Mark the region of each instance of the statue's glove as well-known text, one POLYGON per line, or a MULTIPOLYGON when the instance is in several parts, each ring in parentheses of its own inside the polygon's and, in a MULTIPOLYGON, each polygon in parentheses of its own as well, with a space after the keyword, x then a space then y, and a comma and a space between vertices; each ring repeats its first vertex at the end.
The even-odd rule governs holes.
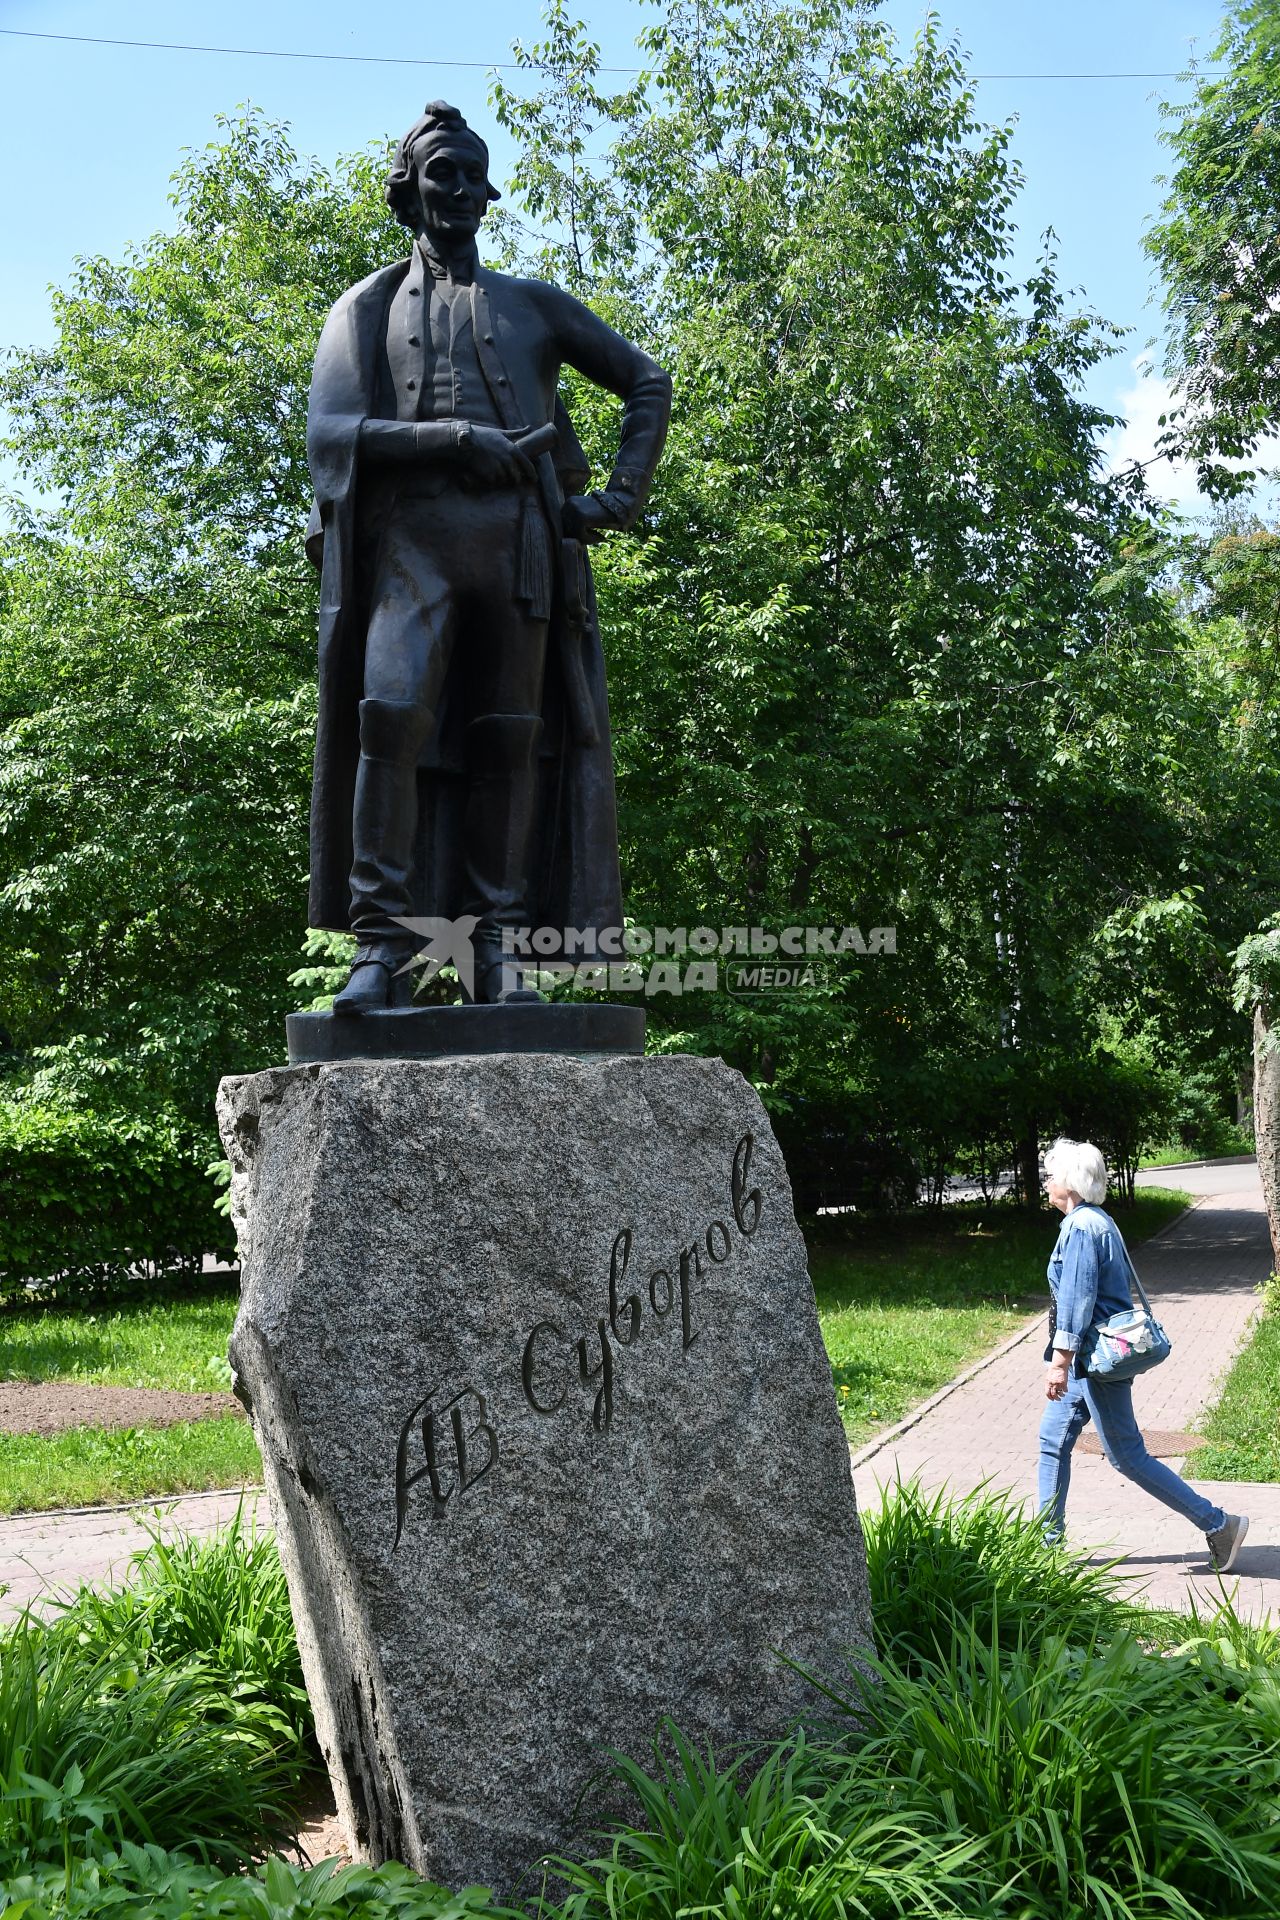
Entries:
POLYGON ((536 479, 536 469, 521 447, 500 428, 494 426, 460 423, 456 445, 464 482, 477 487, 498 487, 522 484, 536 479))
POLYGON ((606 532, 624 529, 630 524, 634 503, 629 496, 606 490, 571 496, 564 501, 563 526, 565 536, 590 545, 599 544, 606 532))

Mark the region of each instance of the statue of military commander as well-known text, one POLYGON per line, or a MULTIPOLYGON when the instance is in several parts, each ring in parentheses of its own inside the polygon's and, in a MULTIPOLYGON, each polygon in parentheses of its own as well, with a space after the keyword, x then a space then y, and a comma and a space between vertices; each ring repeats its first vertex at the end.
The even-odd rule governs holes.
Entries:
POLYGON ((502 950, 506 928, 600 929, 622 925, 615 802, 603 655, 586 546, 637 521, 666 436, 672 384, 661 367, 557 286, 486 270, 477 260, 476 231, 491 199, 487 147, 453 106, 433 102, 400 141, 386 189, 389 205, 415 238, 409 257, 371 275, 339 298, 321 332, 310 393, 307 447, 316 500, 306 545, 321 574, 318 722, 311 821, 311 925, 355 933, 358 951, 334 1012, 360 1013, 409 1004, 414 937, 405 919, 474 917, 474 1000, 537 1001, 502 950), (588 464, 557 391, 566 364, 623 400, 620 448, 606 488, 588 492, 588 464))

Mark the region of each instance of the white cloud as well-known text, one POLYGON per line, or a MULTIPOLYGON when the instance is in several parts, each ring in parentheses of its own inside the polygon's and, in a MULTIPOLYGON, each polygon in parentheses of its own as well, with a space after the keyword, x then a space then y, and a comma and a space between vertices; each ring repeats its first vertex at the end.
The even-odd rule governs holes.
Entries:
MULTIPOLYGON (((1132 362, 1132 382, 1114 402, 1114 410, 1122 416, 1122 424, 1106 437, 1109 470, 1115 471, 1143 463, 1150 492, 1188 514, 1203 514, 1211 511, 1211 504, 1198 488, 1193 464, 1157 456, 1157 445, 1161 436, 1160 415, 1172 410, 1174 402, 1170 383, 1156 371, 1145 354, 1132 362)), ((1280 436, 1268 436, 1248 461, 1223 461, 1227 467, 1280 468, 1280 436)), ((1262 486, 1254 503, 1259 511, 1265 511, 1275 492, 1271 487, 1262 486)))

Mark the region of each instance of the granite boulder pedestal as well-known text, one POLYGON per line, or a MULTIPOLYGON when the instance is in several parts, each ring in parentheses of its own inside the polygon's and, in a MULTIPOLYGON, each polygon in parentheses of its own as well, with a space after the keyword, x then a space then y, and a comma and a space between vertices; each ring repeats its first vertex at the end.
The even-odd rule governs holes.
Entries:
POLYGON ((398 1857, 435 1882, 531 1892, 543 1854, 589 1844, 590 1831, 626 1807, 606 1761, 612 1749, 644 1761, 668 1716, 695 1742, 733 1751, 822 1712, 823 1697, 803 1675, 847 1679, 849 1653, 872 1642, 864 1560, 845 1445, 783 1161, 756 1092, 714 1058, 502 1054, 434 1060, 351 1060, 276 1069, 223 1082, 219 1104, 243 1260, 243 1299, 231 1346, 237 1386, 254 1419, 322 1746, 354 1851, 375 1861, 398 1857))

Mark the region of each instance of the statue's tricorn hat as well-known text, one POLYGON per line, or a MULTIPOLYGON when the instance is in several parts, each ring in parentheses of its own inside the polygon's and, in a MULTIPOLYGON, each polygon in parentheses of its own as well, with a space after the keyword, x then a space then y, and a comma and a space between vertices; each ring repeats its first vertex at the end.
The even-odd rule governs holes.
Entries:
POLYGON ((428 104, 397 145, 386 187, 386 201, 402 224, 412 225, 416 199, 414 180, 415 155, 423 146, 442 145, 473 147, 482 159, 485 166, 487 197, 494 202, 501 197, 488 177, 489 155, 486 143, 470 128, 459 110, 443 101, 435 101, 428 104))

